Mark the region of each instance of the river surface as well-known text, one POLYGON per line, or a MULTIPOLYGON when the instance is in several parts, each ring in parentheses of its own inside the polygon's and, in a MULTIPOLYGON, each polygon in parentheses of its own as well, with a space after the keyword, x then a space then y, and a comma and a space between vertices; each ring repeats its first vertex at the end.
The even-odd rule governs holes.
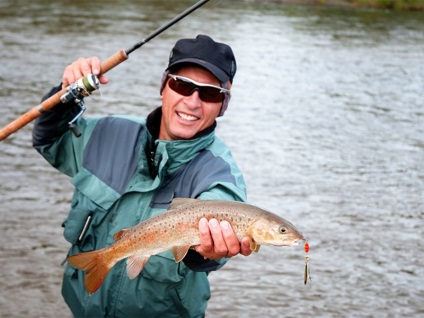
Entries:
MULTIPOLYGON (((232 46, 238 62, 231 103, 226 115, 218 120, 218 134, 230 147, 245 176, 250 202, 281 215, 296 225, 309 238, 311 282, 303 285, 304 254, 302 246, 280 248, 262 247, 259 253, 248 257, 237 256, 221 270, 210 275, 212 294, 206 317, 417 317, 424 316, 424 13, 377 11, 235 1, 207 5, 130 55, 130 59, 109 72, 110 84, 103 86, 101 101, 87 100, 86 116, 116 114, 146 115, 159 104, 159 83, 171 48, 177 39, 205 33, 232 46)), ((0 127, 4 126, 38 103, 42 95, 52 86, 60 83, 63 67, 78 57, 97 55, 104 59, 123 48, 127 49, 193 3, 186 1, 16 1, 0 0, 0 127)), ((69 312, 60 294, 63 259, 69 246, 62 236, 61 224, 69 208, 72 189, 68 178, 55 171, 31 147, 31 123, 0 144, 0 317, 70 317, 69 312)))

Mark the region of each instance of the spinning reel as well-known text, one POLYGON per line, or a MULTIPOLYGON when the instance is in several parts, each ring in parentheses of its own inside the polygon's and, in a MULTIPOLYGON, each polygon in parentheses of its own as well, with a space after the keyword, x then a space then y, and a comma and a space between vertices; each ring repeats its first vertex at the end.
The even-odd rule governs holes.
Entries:
POLYGON ((73 101, 80 109, 79 113, 68 123, 69 127, 76 137, 80 137, 81 134, 76 127, 76 122, 82 115, 86 109, 84 101, 84 97, 90 96, 95 90, 99 89, 100 85, 98 78, 92 74, 88 74, 87 76, 80 79, 76 82, 68 86, 66 93, 61 96, 60 99, 63 103, 67 103, 73 101))

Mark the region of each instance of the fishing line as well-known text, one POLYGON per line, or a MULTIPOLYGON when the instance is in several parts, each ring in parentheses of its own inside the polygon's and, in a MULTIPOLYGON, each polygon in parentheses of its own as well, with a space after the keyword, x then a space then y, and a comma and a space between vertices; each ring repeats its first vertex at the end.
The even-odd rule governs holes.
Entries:
MULTIPOLYGON (((210 14, 209 10, 214 8, 218 6, 220 4, 224 2, 224 0, 215 0, 217 1, 213 1, 207 4, 204 8, 208 10, 197 11, 195 14, 197 17, 201 17, 206 15, 210 15, 210 14)), ((208 17, 209 19, 209 16, 208 17)))
MULTIPOLYGON (((210 3, 210 5, 205 8, 211 9, 217 6, 223 2, 225 0, 217 0, 217 1, 210 3)), ((201 13, 199 13, 199 15, 204 14, 203 12, 201 13)))

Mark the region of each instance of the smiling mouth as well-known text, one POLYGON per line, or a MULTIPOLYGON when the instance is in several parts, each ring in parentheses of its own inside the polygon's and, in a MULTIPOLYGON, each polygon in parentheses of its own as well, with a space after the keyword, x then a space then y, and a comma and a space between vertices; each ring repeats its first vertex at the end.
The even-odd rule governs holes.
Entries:
POLYGON ((188 121, 195 121, 199 119, 198 117, 186 114, 181 112, 177 112, 177 115, 181 118, 188 121))

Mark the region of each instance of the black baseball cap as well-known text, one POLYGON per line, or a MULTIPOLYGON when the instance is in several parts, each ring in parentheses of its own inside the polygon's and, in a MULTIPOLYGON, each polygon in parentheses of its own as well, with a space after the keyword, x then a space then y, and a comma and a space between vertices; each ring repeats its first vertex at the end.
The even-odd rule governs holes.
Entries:
POLYGON ((204 68, 211 72, 215 76, 223 83, 230 81, 232 83, 237 68, 235 58, 231 47, 223 43, 215 42, 211 37, 204 35, 199 35, 194 39, 179 39, 176 43, 170 54, 167 70, 175 67, 180 64, 194 64, 204 68))

